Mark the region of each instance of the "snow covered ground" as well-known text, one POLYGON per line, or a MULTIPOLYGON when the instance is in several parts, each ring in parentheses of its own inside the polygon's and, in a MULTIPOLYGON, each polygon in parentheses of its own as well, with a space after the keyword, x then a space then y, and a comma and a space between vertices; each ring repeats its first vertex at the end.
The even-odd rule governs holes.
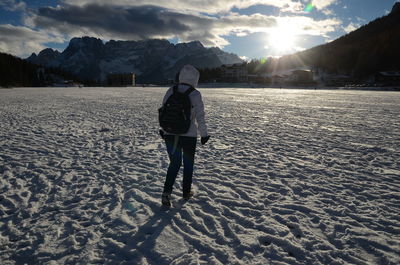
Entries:
POLYGON ((173 207, 169 210, 160 207, 160 197, 168 162, 164 145, 158 135, 157 110, 166 88, 20 88, 0 91, 0 264, 285 264, 400 264, 400 92, 286 90, 275 89, 202 89, 211 139, 207 146, 198 145, 194 179, 195 197, 186 203, 180 198, 181 174, 176 181, 173 207))

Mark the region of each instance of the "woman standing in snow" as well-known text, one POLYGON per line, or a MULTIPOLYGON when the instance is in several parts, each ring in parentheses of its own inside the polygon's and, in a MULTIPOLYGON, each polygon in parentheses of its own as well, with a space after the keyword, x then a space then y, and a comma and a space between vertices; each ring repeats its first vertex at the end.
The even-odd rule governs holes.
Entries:
POLYGON ((183 159, 184 168, 183 177, 183 198, 188 199, 194 195, 191 189, 195 152, 197 139, 197 131, 200 131, 201 141, 203 145, 207 142, 209 138, 205 121, 204 105, 202 100, 201 93, 194 88, 197 87, 200 74, 197 69, 190 65, 185 65, 181 70, 179 74, 179 84, 169 88, 164 97, 163 102, 163 106, 165 106, 169 98, 175 93, 183 95, 188 95, 191 104, 189 129, 186 133, 176 134, 160 130, 160 134, 165 141, 170 162, 169 165, 162 195, 162 204, 166 206, 171 206, 171 196, 174 183, 182 163, 182 157, 183 159))

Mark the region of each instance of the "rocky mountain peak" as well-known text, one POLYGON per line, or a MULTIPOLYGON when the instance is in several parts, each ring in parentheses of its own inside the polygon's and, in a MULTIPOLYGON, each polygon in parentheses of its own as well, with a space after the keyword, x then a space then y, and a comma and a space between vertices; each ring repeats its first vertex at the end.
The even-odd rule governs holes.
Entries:
POLYGON ((60 53, 58 51, 51 48, 47 48, 43 50, 38 54, 38 56, 42 56, 57 57, 60 53))
POLYGON ((27 61, 34 62, 32 61, 37 59, 37 54, 36 53, 32 53, 28 58, 26 58, 27 61))
POLYGON ((192 42, 184 43, 179 43, 175 45, 176 48, 180 48, 193 49, 204 49, 204 47, 200 41, 190 41, 192 42))
POLYGON ((76 37, 71 39, 68 47, 72 48, 76 48, 78 49, 83 47, 94 48, 100 48, 104 46, 104 45, 101 39, 90 37, 84 36, 86 37, 78 38, 76 37))
POLYGON ((50 48, 47 48, 43 50, 37 55, 34 53, 29 57, 26 59, 29 61, 36 64, 43 65, 47 65, 53 60, 57 58, 60 54, 61 53, 56 50, 54 50, 50 48))

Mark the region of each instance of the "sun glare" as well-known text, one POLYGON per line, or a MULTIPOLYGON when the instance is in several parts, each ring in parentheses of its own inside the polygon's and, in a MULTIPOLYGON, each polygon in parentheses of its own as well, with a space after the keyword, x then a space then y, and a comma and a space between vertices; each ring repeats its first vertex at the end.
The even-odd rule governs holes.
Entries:
POLYGON ((278 53, 278 55, 282 55, 288 52, 290 52, 294 50, 296 43, 296 34, 293 29, 292 27, 284 26, 286 25, 283 25, 273 28, 269 31, 268 41, 269 45, 268 46, 272 48, 274 52, 278 53))

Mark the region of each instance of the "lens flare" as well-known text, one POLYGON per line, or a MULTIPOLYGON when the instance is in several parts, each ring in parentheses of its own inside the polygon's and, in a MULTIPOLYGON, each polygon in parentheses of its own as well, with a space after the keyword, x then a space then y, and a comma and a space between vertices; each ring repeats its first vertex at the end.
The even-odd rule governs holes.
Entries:
POLYGON ((267 62, 267 58, 263 58, 265 57, 261 58, 260 62, 262 63, 260 64, 265 64, 267 62))
POLYGON ((314 9, 314 5, 312 3, 308 3, 305 8, 304 11, 309 13, 310 12, 314 9))

